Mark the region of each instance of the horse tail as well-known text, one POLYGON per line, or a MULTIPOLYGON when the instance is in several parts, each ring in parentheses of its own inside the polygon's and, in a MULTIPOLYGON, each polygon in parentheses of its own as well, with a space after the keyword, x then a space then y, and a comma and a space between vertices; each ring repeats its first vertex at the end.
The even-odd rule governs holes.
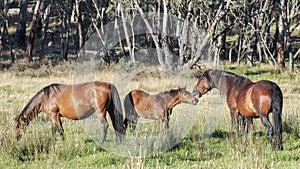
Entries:
POLYGON ((131 97, 131 92, 127 94, 124 100, 125 117, 124 122, 125 130, 124 128, 125 132, 128 126, 128 122, 130 121, 129 117, 132 115, 130 115, 131 111, 130 110, 133 104, 132 95, 131 97))
POLYGON ((283 95, 281 90, 277 84, 273 83, 272 82, 273 87, 272 98, 272 110, 273 116, 274 130, 274 138, 273 140, 278 149, 282 150, 283 149, 282 140, 282 117, 281 119, 282 114, 283 100, 283 95))
MULTIPOLYGON (((116 88, 113 84, 110 84, 110 86, 112 98, 113 112, 109 112, 110 115, 112 119, 113 126, 116 131, 116 132, 118 139, 122 138, 122 136, 124 133, 123 115, 121 103, 120 98, 118 92, 116 88)), ((119 139, 118 141, 120 141, 119 139)))
POLYGON ((30 121, 36 117, 42 110, 41 111, 42 105, 42 101, 45 94, 44 93, 50 94, 49 93, 49 86, 41 90, 36 94, 32 97, 28 103, 21 112, 15 119, 16 123, 16 137, 18 141, 21 138, 22 134, 22 130, 25 129, 26 126, 29 125, 30 121))
POLYGON ((130 123, 131 130, 132 132, 135 128, 137 123, 138 117, 138 115, 136 111, 135 111, 133 99, 132 94, 132 92, 131 92, 127 94, 124 100, 125 117, 124 122, 125 128, 125 132, 128 126, 128 123, 130 123))

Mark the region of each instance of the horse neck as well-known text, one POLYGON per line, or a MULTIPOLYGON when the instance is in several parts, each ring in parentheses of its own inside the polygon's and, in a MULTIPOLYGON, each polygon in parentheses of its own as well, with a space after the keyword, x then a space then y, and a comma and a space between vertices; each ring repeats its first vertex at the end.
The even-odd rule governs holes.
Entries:
POLYGON ((235 82, 237 78, 236 78, 232 75, 221 75, 219 79, 214 79, 214 87, 220 91, 222 92, 220 93, 226 94, 233 88, 236 83, 237 82, 235 82))
POLYGON ((168 109, 172 108, 178 104, 180 104, 180 100, 178 95, 177 95, 174 97, 173 97, 169 95, 164 96, 166 97, 167 109, 168 109))
POLYGON ((250 81, 250 80, 241 76, 236 75, 232 74, 224 74, 226 75, 221 75, 219 79, 218 80, 214 79, 214 83, 215 87, 216 88, 222 92, 224 94, 228 95, 229 92, 233 89, 238 88, 236 87, 241 87, 242 85, 246 85, 253 82, 250 81))
POLYGON ((39 114, 42 110, 43 106, 42 107, 42 102, 44 95, 42 91, 41 91, 35 95, 29 102, 18 116, 16 119, 18 123, 18 125, 23 125, 20 123, 25 123, 25 125, 28 125, 31 120, 39 114))

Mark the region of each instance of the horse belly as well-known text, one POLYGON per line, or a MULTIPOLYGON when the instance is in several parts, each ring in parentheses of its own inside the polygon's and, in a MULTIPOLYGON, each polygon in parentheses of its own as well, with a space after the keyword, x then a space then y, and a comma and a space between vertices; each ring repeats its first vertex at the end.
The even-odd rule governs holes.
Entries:
POLYGON ((240 114, 241 114, 246 117, 256 118, 260 117, 259 116, 257 111, 254 111, 248 108, 240 108, 239 110, 240 114))
POLYGON ((136 107, 137 114, 141 117, 145 118, 158 120, 161 116, 161 115, 163 112, 163 110, 159 109, 152 105, 153 106, 147 106, 143 107, 143 106, 141 107, 140 105, 137 109, 136 107))
POLYGON ((59 105, 59 112, 63 117, 74 120, 78 120, 86 118, 92 114, 93 114, 95 110, 92 107, 88 105, 81 105, 83 104, 75 105, 71 104, 68 106, 67 107, 65 103, 64 105, 59 105))
POLYGON ((140 117, 146 118, 149 119, 155 119, 155 120, 159 119, 161 113, 156 111, 154 111, 150 109, 142 111, 137 111, 137 113, 139 116, 140 117))

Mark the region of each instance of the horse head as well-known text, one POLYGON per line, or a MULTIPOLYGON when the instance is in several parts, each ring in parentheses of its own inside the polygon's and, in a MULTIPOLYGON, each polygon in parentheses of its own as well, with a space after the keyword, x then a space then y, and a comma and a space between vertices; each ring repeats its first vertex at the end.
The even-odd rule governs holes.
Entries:
POLYGON ((206 70, 198 79, 198 81, 193 90, 192 94, 197 97, 199 98, 200 97, 204 94, 211 90, 213 87, 213 83, 211 72, 214 73, 210 70, 206 70))
POLYGON ((198 99, 191 93, 186 90, 186 87, 180 88, 179 86, 178 93, 180 100, 181 103, 186 103, 196 105, 198 103, 198 99))

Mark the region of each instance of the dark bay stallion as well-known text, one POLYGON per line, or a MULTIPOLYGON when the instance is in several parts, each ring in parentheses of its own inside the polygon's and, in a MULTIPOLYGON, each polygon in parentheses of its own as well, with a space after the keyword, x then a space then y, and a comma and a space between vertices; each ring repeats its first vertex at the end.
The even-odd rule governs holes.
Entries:
POLYGON ((230 72, 219 70, 206 70, 198 79, 198 81, 193 90, 193 94, 199 97, 206 93, 212 89, 215 88, 222 92, 226 97, 228 106, 230 110, 231 115, 233 124, 238 124, 239 117, 254 118, 260 118, 262 123, 266 128, 269 134, 271 142, 272 148, 283 149, 282 138, 282 120, 281 118, 282 114, 283 98, 282 91, 276 83, 266 80, 261 80, 257 82, 253 82, 247 78, 234 74, 230 72), (269 113, 272 112, 274 129, 269 120, 269 113))

